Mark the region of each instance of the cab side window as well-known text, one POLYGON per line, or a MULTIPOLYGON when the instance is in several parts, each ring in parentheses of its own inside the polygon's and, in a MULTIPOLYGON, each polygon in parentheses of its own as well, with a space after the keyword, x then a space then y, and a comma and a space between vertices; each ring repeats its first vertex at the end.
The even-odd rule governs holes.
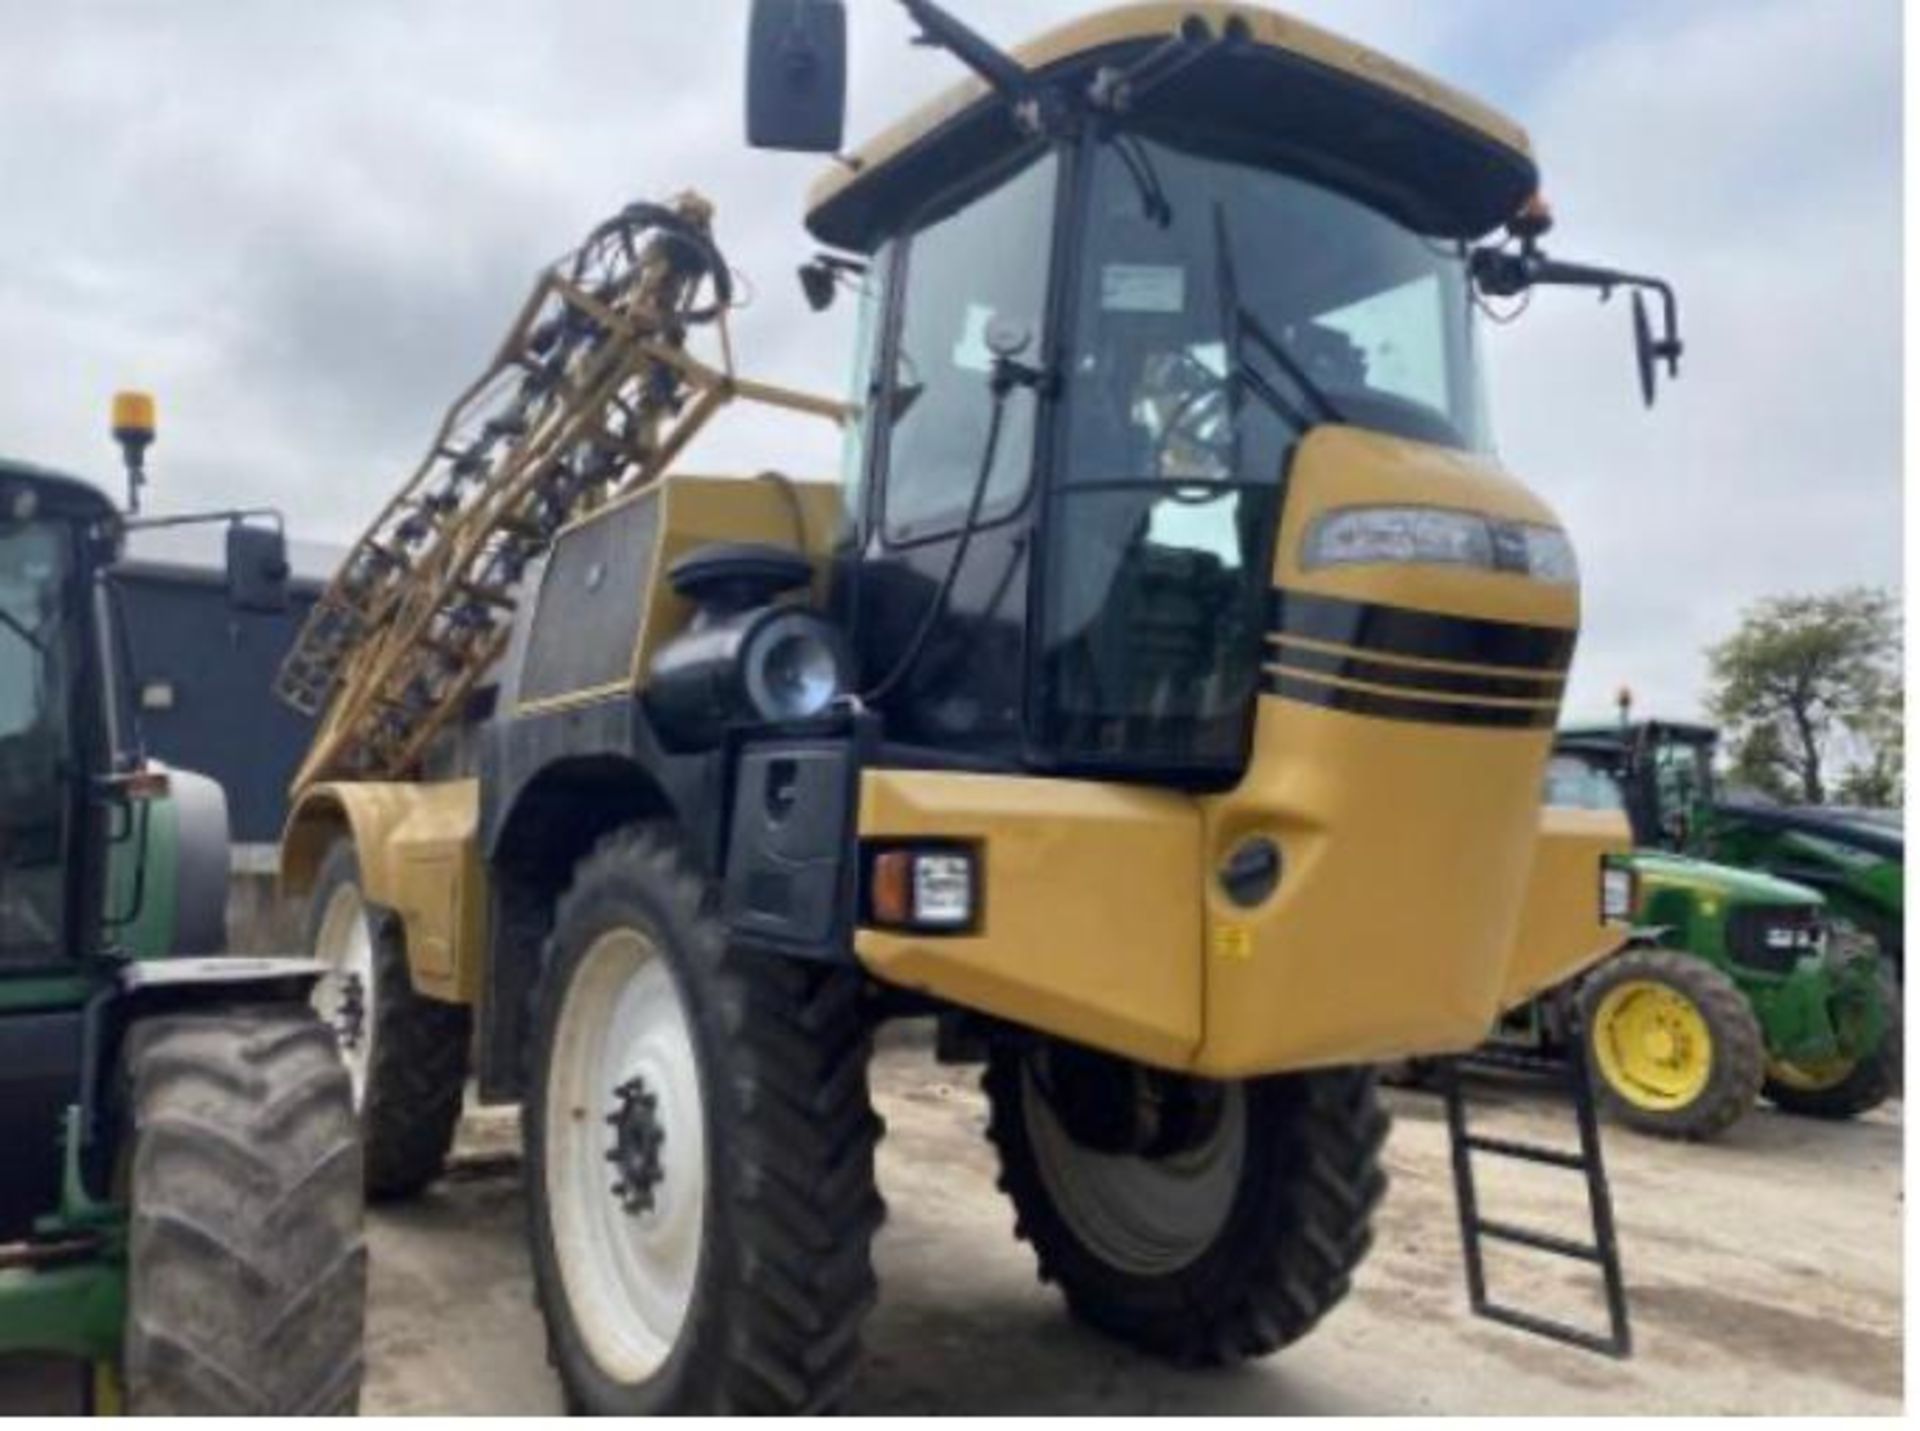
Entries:
MULTIPOLYGON (((993 402, 990 386, 993 358, 986 341, 989 323, 1028 334, 1027 361, 1036 361, 1041 350, 1059 163, 1050 153, 1034 162, 991 194, 918 230, 907 242, 899 336, 889 388, 892 410, 884 502, 884 532, 889 543, 909 542, 955 529, 968 509, 989 444, 993 402)), ((1004 515, 1020 504, 1030 484, 1037 409, 1033 392, 1019 388, 1008 395, 981 511, 986 518, 1004 515)))

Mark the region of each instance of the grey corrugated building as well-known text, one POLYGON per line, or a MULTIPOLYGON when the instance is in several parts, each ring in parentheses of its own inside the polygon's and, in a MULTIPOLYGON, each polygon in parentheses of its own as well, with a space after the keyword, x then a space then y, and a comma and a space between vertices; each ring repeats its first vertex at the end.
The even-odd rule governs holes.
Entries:
POLYGON ((271 687, 281 659, 344 552, 332 547, 289 541, 292 602, 283 615, 235 611, 227 601, 224 571, 224 527, 214 526, 136 531, 129 538, 127 558, 118 570, 137 703, 149 754, 170 765, 203 772, 226 789, 233 839, 238 845, 275 843, 286 812, 286 788, 311 735, 312 723, 275 700, 271 687))

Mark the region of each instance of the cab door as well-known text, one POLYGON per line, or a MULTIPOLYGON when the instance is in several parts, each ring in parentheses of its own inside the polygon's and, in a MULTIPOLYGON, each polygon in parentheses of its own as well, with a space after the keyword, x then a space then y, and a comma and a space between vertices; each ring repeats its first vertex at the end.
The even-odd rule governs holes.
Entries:
POLYGON ((34 1218, 58 1207, 62 1116, 81 1084, 82 1005, 91 987, 87 940, 97 918, 84 904, 88 815, 88 691, 87 596, 75 525, 52 519, 0 524, 0 1149, 0 1243, 28 1233, 34 1218))
POLYGON ((1049 356, 1048 297, 1062 162, 1053 150, 1037 149, 963 184, 931 202, 885 252, 885 272, 869 277, 889 294, 863 438, 866 466, 837 579, 836 603, 853 632, 864 689, 875 690, 894 741, 1011 762, 1021 753, 1029 570, 1036 462, 1048 405, 1036 385, 1016 386, 995 399, 990 335, 1020 339, 1020 361, 1039 369, 1049 356))

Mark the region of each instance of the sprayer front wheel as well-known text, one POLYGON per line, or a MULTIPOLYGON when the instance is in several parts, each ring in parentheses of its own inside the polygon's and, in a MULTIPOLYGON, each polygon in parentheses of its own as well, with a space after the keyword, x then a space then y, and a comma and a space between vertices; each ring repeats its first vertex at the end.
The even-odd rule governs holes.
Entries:
POLYGON ((874 1152, 879 1125, 867 1101, 868 1040, 857 973, 734 948, 715 910, 714 892, 665 828, 642 824, 607 835, 579 865, 557 909, 536 1010, 534 1078, 526 1104, 527 1184, 535 1278, 553 1360, 573 1410, 598 1414, 795 1413, 832 1408, 845 1396, 859 1365, 859 1327, 876 1294, 869 1247, 884 1210, 875 1185, 874 1152))
POLYGON ((1272 1353, 1306 1335, 1346 1294, 1371 1241, 1371 1215, 1386 1186, 1378 1155, 1388 1128, 1370 1070, 1342 1069, 1218 1084, 1190 1084, 1193 1095, 1176 1131, 1156 1134, 1158 1146, 1119 1150, 1107 1134, 1115 1119, 1076 1095, 1077 1112, 1055 1107, 1067 1100, 1048 1071, 1053 1045, 995 1048, 984 1079, 991 1110, 989 1136, 1000 1154, 1002 1189, 1014 1204, 1016 1235, 1033 1246, 1042 1279, 1059 1285, 1074 1316, 1119 1340, 1185 1365, 1218 1365, 1272 1353))

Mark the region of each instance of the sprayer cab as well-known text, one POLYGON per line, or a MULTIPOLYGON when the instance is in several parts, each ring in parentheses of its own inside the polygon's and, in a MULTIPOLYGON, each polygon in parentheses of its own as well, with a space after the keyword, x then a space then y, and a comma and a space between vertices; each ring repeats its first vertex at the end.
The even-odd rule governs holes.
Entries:
MULTIPOLYGON (((974 774, 866 773, 863 837, 978 839, 984 820, 1055 806, 1070 781, 1101 792, 1071 840, 1108 827, 1107 868, 1180 853, 1131 893, 1102 884, 1104 910, 1084 933, 1104 967, 1131 971, 1101 1020, 1079 998, 1056 1032, 1220 1076, 1472 1045, 1495 1011, 1536 836, 1537 789, 1579 624, 1573 545, 1548 507, 1491 458, 1478 327, 1485 308, 1547 284, 1654 292, 1662 321, 1635 304, 1642 382, 1679 363, 1674 298, 1659 280, 1548 258, 1539 245, 1552 224, 1525 131, 1472 98, 1344 39, 1267 10, 1232 4, 1139 4, 1091 16, 1004 53, 933 3, 909 0, 923 41, 949 49, 974 75, 835 165, 813 189, 808 228, 833 251, 808 269, 810 297, 853 288, 864 334, 833 598, 891 741, 973 764, 974 774), (958 780, 994 808, 937 816, 958 780), (1190 952, 1191 977, 1168 979, 1170 937, 1190 952), (1111 822, 1157 832, 1131 854, 1111 822), (1368 895, 1391 869, 1395 899, 1368 895), (1166 903, 1203 918, 1157 920, 1166 903), (991 799, 981 771, 1012 782, 991 799)), ((813 149, 844 100, 844 21, 833 3, 767 0, 756 8, 749 90, 755 143, 813 149)), ((1041 974, 991 927, 971 941, 863 929, 859 948, 873 969, 1032 1020, 1041 974)), ((982 899, 997 917, 1062 899, 1060 866, 1028 878, 989 854, 982 899)))

